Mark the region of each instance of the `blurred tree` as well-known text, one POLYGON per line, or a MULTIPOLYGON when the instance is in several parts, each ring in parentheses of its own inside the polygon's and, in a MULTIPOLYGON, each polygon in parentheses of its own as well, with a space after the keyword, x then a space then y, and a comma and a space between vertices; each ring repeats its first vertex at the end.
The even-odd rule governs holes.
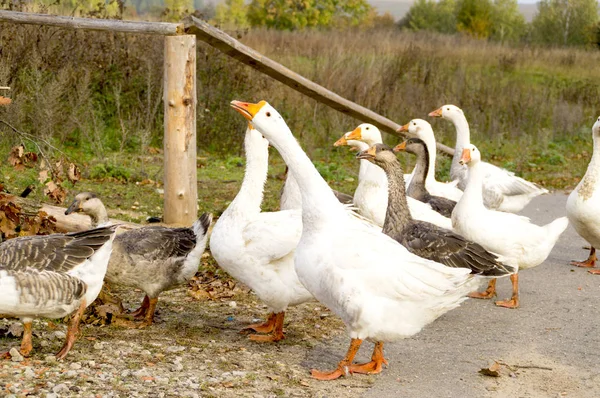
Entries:
POLYGON ((535 42, 547 44, 574 45, 586 45, 594 42, 594 33, 599 20, 598 13, 598 4, 597 0, 541 0, 538 4, 538 11, 532 22, 532 38, 535 42))
POLYGON ((225 28, 245 28, 249 26, 247 15, 247 7, 245 4, 244 0, 225 0, 225 3, 219 3, 216 7, 214 19, 216 23, 225 28))
POLYGON ((494 0, 491 17, 492 25, 491 38, 498 41, 503 42, 507 41, 512 42, 518 41, 526 33, 527 25, 524 16, 519 10, 517 0, 494 0))
POLYGON ((370 18, 372 8, 366 0, 253 0, 248 6, 247 17, 249 24, 254 27, 259 26, 283 30, 293 30, 314 27, 334 27, 357 26, 370 18))
POLYGON ((441 0, 438 2, 434 0, 416 0, 413 4, 404 18, 399 21, 398 25, 402 28, 406 28, 412 30, 426 30, 435 31, 443 33, 452 33, 456 32, 456 17, 455 13, 456 5, 456 0, 441 0))
POLYGON ((490 36, 492 29, 492 11, 493 5, 491 0, 458 0, 456 17, 457 25, 457 30, 468 34, 471 36, 478 38, 487 38, 490 36))
POLYGON ((165 9, 163 13, 163 20, 170 21, 178 21, 182 19, 185 15, 193 12, 194 8, 194 0, 164 0, 165 9))

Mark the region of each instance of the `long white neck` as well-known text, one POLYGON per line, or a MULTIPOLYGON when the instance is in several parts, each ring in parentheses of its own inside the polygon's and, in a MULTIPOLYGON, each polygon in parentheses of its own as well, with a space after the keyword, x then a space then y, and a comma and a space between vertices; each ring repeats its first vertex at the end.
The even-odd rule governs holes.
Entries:
POLYGON ((593 136, 593 154, 585 174, 577 188, 581 195, 586 195, 586 189, 592 188, 596 186, 596 183, 600 177, 600 138, 597 138, 595 134, 593 136))
POLYGON ((470 163, 469 168, 468 179, 464 193, 460 200, 462 206, 466 205, 471 209, 484 208, 483 197, 483 181, 485 176, 485 172, 480 161, 470 163))
POLYGON ((288 172, 283 188, 281 197, 280 206, 280 210, 301 209, 302 207, 302 202, 300 189, 292 173, 288 172))
POLYGON ((425 127, 429 130, 424 133, 425 134, 420 135, 421 139, 425 142, 426 146, 429 156, 429 162, 428 171, 425 183, 433 183, 435 180, 435 175, 436 153, 436 142, 434 137, 433 130, 429 127, 425 127))
POLYGON ((470 144, 470 131, 468 123, 464 115, 458 115, 453 117, 451 121, 452 121, 455 126, 456 130, 456 140, 455 153, 454 153, 451 165, 451 177, 453 180, 459 177, 456 171, 466 168, 466 166, 460 165, 459 161, 461 157, 463 148, 464 148, 470 144))
POLYGON ((271 144, 276 147, 299 186, 302 198, 302 217, 304 225, 313 225, 318 222, 332 217, 336 214, 344 212, 343 208, 324 179, 321 176, 313 164, 291 133, 288 127, 287 132, 280 131, 276 136, 270 138, 271 144))
POLYGON ((245 140, 246 164, 245 173, 241 187, 238 193, 230 205, 224 213, 235 213, 238 217, 246 217, 260 213, 264 187, 267 178, 268 168, 268 147, 254 139, 247 132, 245 140))

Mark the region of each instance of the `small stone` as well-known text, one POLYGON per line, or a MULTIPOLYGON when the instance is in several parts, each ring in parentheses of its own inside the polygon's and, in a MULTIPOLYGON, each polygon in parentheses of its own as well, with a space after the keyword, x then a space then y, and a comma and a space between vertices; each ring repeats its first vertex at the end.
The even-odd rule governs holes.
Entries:
POLYGON ((172 353, 184 351, 187 348, 183 346, 170 346, 166 348, 166 351, 172 353))
POLYGON ((24 358, 18 350, 14 347, 12 348, 11 348, 9 352, 11 357, 12 362, 20 362, 24 360, 24 358))
POLYGON ((97 365, 96 364, 95 361, 92 360, 87 362, 88 367, 93 368, 97 365))
POLYGON ((96 350, 102 350, 103 348, 103 343, 101 342, 97 342, 99 343, 95 343, 93 347, 96 350))
POLYGON ((44 357, 44 361, 46 362, 53 363, 57 361, 56 356, 54 355, 47 355, 44 357))
POLYGON ((233 371, 231 372, 234 377, 245 377, 247 374, 247 372, 243 371, 233 371))
POLYGON ((81 364, 77 362, 72 362, 74 363, 71 363, 69 367, 70 367, 70 369, 74 370, 78 370, 82 368, 82 366, 81 364))
POLYGON ((47 393, 45 396, 45 398, 58 398, 58 395, 55 393, 47 393))
POLYGON ((37 377, 36 376, 35 372, 30 368, 32 367, 26 367, 23 373, 25 377, 29 379, 33 378, 37 377))
POLYGON ((127 369, 122 372, 121 372, 120 376, 124 378, 128 377, 129 375, 130 377, 131 371, 127 369))
POLYGON ((180 362, 175 362, 171 367, 171 371, 174 372, 182 371, 184 367, 183 366, 180 362))
POLYGON ((52 391, 57 394, 65 393, 70 391, 68 386, 66 384, 62 383, 53 387, 52 391))
POLYGON ((53 337, 56 339, 62 340, 66 338, 66 336, 65 332, 61 331, 56 331, 53 333, 53 337))
POLYGON ((47 340, 43 340, 43 339, 39 341, 40 346, 46 348, 44 347, 48 347, 50 344, 47 340))
POLYGON ((77 376, 78 375, 77 371, 73 370, 70 370, 66 372, 65 375, 68 378, 73 378, 77 376))
POLYGON ((150 356, 153 354, 148 350, 143 350, 139 353, 142 355, 146 356, 150 356))
POLYGON ((230 301, 229 304, 230 307, 234 309, 237 308, 237 303, 234 301, 230 301))

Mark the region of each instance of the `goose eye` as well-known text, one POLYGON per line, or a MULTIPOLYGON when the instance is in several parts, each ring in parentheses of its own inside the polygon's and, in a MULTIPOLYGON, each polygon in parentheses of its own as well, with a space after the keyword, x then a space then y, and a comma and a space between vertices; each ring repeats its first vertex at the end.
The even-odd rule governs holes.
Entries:
POLYGON ((266 116, 269 117, 271 116, 271 113, 270 112, 266 112, 266 116))
POLYGON ((416 122, 413 122, 413 125, 416 126, 416 122))
POLYGON ((447 111, 450 111, 450 108, 447 108, 447 111))
POLYGON ((369 130, 369 127, 366 127, 366 130, 369 130))

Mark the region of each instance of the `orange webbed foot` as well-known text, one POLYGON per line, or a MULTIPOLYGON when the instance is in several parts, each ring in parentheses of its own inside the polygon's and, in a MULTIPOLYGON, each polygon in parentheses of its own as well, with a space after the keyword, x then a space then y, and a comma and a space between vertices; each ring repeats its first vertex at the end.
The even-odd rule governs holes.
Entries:
POLYGON ((571 265, 579 267, 587 268, 591 268, 595 267, 595 260, 594 260, 586 259, 588 260, 580 261, 576 261, 574 260, 569 263, 571 265))
POLYGON ((519 301, 515 299, 509 299, 511 300, 507 300, 497 301, 496 300, 495 305, 501 307, 513 309, 517 309, 519 306, 519 301))
POLYGON ((273 333, 269 334, 255 334, 248 336, 249 339, 253 341, 260 342, 276 342, 284 339, 285 337, 283 333, 273 333))
POLYGON ((598 275, 600 275, 600 269, 596 269, 592 270, 588 270, 588 273, 598 275))
POLYGON ((276 314, 272 312, 266 322, 262 323, 252 324, 245 327, 239 333, 245 333, 253 331, 257 333, 263 333, 265 334, 270 333, 274 330, 275 326, 275 322, 276 314))
POLYGON ((479 299, 491 299, 496 295, 495 291, 493 292, 488 292, 487 290, 483 292, 473 292, 468 294, 469 299, 470 298, 479 299))

